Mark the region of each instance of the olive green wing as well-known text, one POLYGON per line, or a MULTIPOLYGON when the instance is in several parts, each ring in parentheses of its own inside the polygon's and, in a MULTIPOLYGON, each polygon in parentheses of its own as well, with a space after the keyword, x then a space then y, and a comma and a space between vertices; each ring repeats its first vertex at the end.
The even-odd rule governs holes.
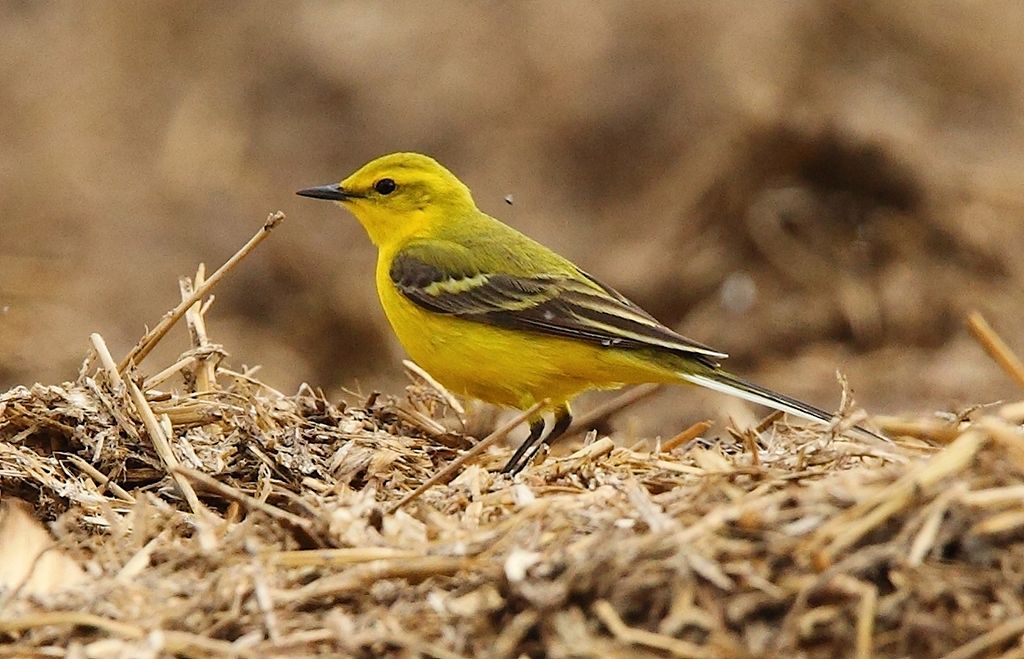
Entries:
POLYGON ((389 272, 391 281, 402 295, 425 310, 507 329, 533 332, 625 349, 653 349, 677 353, 712 367, 728 355, 686 338, 666 327, 613 289, 598 282, 582 271, 530 274, 510 274, 523 271, 521 262, 502 267, 502 256, 489 252, 485 268, 470 249, 449 241, 417 241, 403 248, 393 259, 389 272))

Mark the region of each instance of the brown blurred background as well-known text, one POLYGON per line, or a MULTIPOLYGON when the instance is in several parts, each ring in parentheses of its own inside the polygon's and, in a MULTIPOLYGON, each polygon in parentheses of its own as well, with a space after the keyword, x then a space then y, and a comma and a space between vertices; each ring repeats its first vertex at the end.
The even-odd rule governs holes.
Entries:
MULTIPOLYGON (((1014 391, 962 329, 965 311, 980 307, 1009 341, 1024 352, 1024 52, 1024 7, 1013 1, 928 3, 809 1, 466 3, 270 2, 41 3, 7 0, 0 10, 0 387, 73 378, 92 330, 101 332, 119 356, 178 299, 176 276, 224 262, 272 210, 283 209, 290 219, 217 290, 210 333, 227 347, 233 364, 264 364, 263 379, 286 391, 304 380, 333 392, 401 386, 400 354, 376 302, 371 275, 375 254, 358 225, 337 208, 293 196, 295 189, 338 180, 368 159, 398 149, 431 153, 471 185, 480 206, 568 256, 690 336, 732 353, 732 369, 832 409, 838 402, 837 368, 847 374, 861 404, 875 412, 942 410, 996 400, 1014 391)), ((647 405, 647 421, 659 430, 721 405, 720 397, 674 391, 647 405)), ((152 357, 151 368, 166 365, 186 343, 180 335, 152 357)))

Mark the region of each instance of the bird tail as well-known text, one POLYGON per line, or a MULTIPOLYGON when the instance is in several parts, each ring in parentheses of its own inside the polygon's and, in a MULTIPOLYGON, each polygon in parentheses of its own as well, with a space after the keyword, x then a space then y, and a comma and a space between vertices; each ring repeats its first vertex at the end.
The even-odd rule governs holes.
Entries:
POLYGON ((727 372, 715 369, 694 373, 680 373, 679 376, 690 383, 769 407, 809 421, 828 424, 834 419, 833 415, 803 402, 744 380, 727 372))
MULTIPOLYGON (((778 410, 812 422, 829 424, 835 419, 834 415, 796 399, 744 380, 725 371, 717 369, 697 372, 680 372, 679 377, 688 382, 778 410)), ((891 444, 890 438, 860 426, 853 426, 850 430, 855 433, 891 444)))

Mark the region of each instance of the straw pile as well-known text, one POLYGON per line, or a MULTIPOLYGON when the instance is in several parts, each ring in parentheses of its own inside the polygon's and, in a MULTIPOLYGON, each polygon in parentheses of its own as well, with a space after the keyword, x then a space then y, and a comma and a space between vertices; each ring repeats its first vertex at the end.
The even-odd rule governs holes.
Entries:
MULTIPOLYGON (((876 419, 897 441, 871 446, 832 431, 785 426, 775 417, 714 436, 703 423, 667 442, 624 447, 592 433, 577 451, 532 464, 515 482, 498 473, 508 449, 481 450, 450 482, 439 481, 412 500, 407 496, 474 444, 462 434, 460 409, 447 393, 420 376, 401 398, 374 395, 360 405, 338 405, 307 385, 291 396, 221 363, 224 351, 206 336, 202 301, 225 270, 182 283, 182 303, 118 365, 98 335, 77 381, 17 388, 0 395, 0 487, 5 503, 0 524, 0 656, 351 656, 512 657, 649 656, 653 657, 868 656, 1024 657, 1024 433, 1024 403, 966 413, 958 418, 876 419), (184 315, 194 343, 174 365, 142 369, 142 360, 170 325, 184 315)), ((1021 365, 978 318, 973 326, 1009 373, 1021 365)))

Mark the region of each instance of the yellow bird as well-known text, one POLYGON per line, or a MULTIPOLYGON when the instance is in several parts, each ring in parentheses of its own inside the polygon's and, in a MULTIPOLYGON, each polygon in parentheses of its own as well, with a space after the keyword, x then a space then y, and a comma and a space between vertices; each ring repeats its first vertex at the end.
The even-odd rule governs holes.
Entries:
POLYGON ((817 422, 829 423, 833 415, 800 401, 743 380, 723 370, 718 363, 728 355, 675 333, 622 295, 556 253, 478 209, 468 187, 432 158, 414 153, 394 153, 369 162, 340 183, 300 190, 298 195, 337 202, 354 214, 378 249, 376 284, 383 310, 408 355, 452 391, 503 406, 525 409, 544 399, 555 420, 549 434, 540 442, 546 425, 542 413, 530 420, 530 435, 503 469, 514 474, 528 464, 538 448, 557 439, 571 424, 570 400, 583 391, 643 383, 690 383, 716 390, 817 422))

